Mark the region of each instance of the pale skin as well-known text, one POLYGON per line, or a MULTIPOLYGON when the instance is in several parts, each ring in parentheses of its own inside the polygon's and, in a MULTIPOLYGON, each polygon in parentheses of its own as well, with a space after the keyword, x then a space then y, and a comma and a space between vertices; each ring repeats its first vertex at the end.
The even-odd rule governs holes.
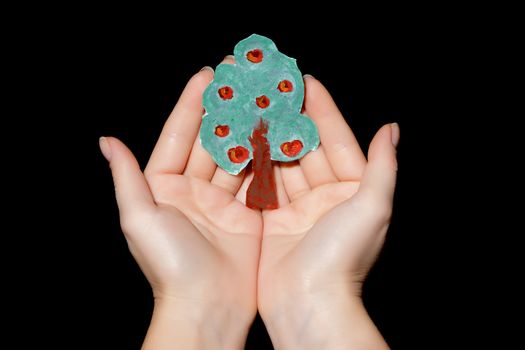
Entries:
MULTIPOLYGON (((122 227, 131 252, 151 285, 155 300, 153 317, 142 349, 242 349, 250 326, 259 309, 275 349, 389 349, 365 310, 361 298, 361 287, 382 246, 390 218, 397 170, 396 151, 399 135, 398 124, 383 125, 372 141, 366 159, 349 127, 327 91, 319 81, 310 76, 305 76, 305 113, 315 121, 320 133, 321 146, 297 162, 274 164, 280 209, 261 212, 245 207, 246 190, 251 178, 249 171, 234 176, 217 167, 210 156, 200 145, 198 133, 203 112, 202 93, 213 77, 213 69, 205 68, 191 78, 166 123, 144 172, 140 168, 131 151, 117 138, 101 137, 100 147, 112 170, 122 227)), ((233 58, 227 57, 223 63, 233 63, 233 58)))

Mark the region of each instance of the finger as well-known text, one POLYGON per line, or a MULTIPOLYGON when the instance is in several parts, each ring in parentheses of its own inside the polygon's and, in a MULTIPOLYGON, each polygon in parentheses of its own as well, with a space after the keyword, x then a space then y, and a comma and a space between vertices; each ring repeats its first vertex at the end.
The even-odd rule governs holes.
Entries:
POLYGON ((281 174, 284 188, 288 197, 292 202, 298 198, 302 195, 310 191, 311 188, 300 165, 297 161, 286 163, 281 163, 281 174))
POLYGON ((121 216, 132 217, 149 210, 155 207, 154 201, 147 183, 133 154, 122 142, 115 138, 109 137, 102 137, 100 140, 100 148, 105 157, 109 161, 115 187, 116 197, 121 216))
MULTIPOLYGON (((276 186, 276 190, 279 206, 280 207, 287 205, 290 201, 285 191, 281 172, 279 163, 273 161, 273 169, 275 178, 276 186)), ((250 167, 246 169, 242 171, 246 173, 245 174, 244 178, 236 194, 235 195, 236 199, 244 204, 246 203, 246 195, 248 188, 252 181, 254 176, 253 172, 250 167)))
POLYGON ((277 198, 278 200, 279 207, 282 207, 288 204, 289 204, 290 201, 285 189, 283 180, 282 176, 282 172, 281 165, 287 163, 283 163, 273 162, 273 169, 275 178, 277 198))
POLYGON ((186 167, 184 171, 184 175, 195 177, 208 181, 210 181, 214 175, 217 167, 215 162, 211 156, 204 148, 201 144, 199 136, 197 137, 194 142, 191 152, 191 154, 186 167))
POLYGON ((386 215, 390 215, 397 173, 396 147, 399 139, 399 128, 397 124, 393 123, 382 127, 376 134, 370 146, 368 154, 368 161, 359 190, 359 194, 370 200, 370 205, 378 209, 377 211, 386 215))
POLYGON ((234 195, 238 192, 243 180, 245 176, 245 169, 237 175, 231 175, 221 168, 217 167, 213 176, 211 183, 224 189, 234 195))
POLYGON ((337 182, 338 180, 326 156, 323 145, 320 145, 317 150, 307 153, 299 162, 302 170, 311 188, 314 188, 327 183, 337 182))
POLYGON ((225 57, 221 63, 228 64, 234 64, 235 62, 235 57, 232 55, 229 55, 225 56, 225 57))
POLYGON ((174 109, 165 124, 145 171, 147 176, 161 173, 176 174, 181 174, 185 167, 193 145, 198 133, 203 113, 202 100, 202 96, 203 92, 213 78, 213 69, 209 67, 205 67, 191 78, 182 93, 174 109))
POLYGON ((246 202, 246 197, 248 188, 253 179, 254 175, 252 170, 250 169, 252 168, 247 168, 243 171, 245 171, 245 177, 241 184, 241 185, 235 196, 237 200, 243 203, 244 205, 246 202))
MULTIPOLYGON (((207 181, 211 180, 214 175, 215 171, 217 167, 214 161, 210 155, 203 147, 200 142, 200 138, 197 136, 194 141, 188 161, 184 171, 184 175, 200 178, 207 181)), ((221 63, 224 64, 230 64, 234 62, 233 56, 226 56, 221 63)))
POLYGON ((357 180, 361 178, 366 162, 365 158, 356 139, 351 130, 326 89, 318 80, 310 76, 305 76, 305 113, 314 120, 318 128, 322 145, 324 146, 325 153, 330 164, 335 174, 339 180, 344 181, 357 180))
POLYGON ((239 190, 245 178, 244 174, 244 170, 240 173, 238 175, 234 175, 230 174, 220 167, 216 167, 216 169, 212 179, 211 178, 211 183, 215 185, 219 186, 225 189, 235 195, 239 190))

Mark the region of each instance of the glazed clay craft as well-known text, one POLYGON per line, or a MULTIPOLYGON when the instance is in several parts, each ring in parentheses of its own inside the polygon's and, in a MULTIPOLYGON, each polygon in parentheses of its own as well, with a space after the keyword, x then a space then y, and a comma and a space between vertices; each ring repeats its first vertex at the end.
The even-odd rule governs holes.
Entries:
POLYGON ((296 160, 318 147, 319 138, 316 126, 309 117, 300 113, 304 97, 304 86, 303 79, 295 60, 279 52, 274 42, 265 37, 254 34, 236 45, 234 50, 235 64, 221 64, 216 68, 214 79, 204 92, 203 103, 206 113, 203 118, 200 133, 201 144, 211 155, 217 165, 232 175, 237 175, 252 161, 254 177, 247 191, 246 205, 251 208, 274 209, 278 207, 273 170, 271 161, 287 162, 296 160))

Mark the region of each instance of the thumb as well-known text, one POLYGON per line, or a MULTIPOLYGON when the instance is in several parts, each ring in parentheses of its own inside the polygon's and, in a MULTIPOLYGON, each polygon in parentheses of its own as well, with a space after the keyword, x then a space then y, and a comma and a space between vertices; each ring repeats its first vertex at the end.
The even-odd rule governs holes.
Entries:
POLYGON ((111 137, 101 137, 99 141, 100 148, 105 158, 109 161, 115 187, 116 197, 121 217, 121 222, 124 223, 122 219, 124 217, 132 218, 142 212, 151 210, 154 206, 154 201, 148 185, 142 172, 132 152, 118 139, 111 137))
POLYGON ((400 134, 398 123, 391 123, 383 126, 376 134, 371 143, 368 153, 368 163, 365 170, 359 192, 369 199, 376 208, 378 205, 386 211, 390 215, 396 180, 397 170, 396 148, 399 140, 400 134))

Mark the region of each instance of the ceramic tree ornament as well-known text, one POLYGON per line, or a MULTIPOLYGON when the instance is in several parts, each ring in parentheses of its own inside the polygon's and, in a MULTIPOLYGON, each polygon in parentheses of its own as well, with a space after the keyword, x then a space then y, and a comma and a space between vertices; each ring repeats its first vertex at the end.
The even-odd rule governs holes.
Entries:
POLYGON ((264 209, 274 209, 278 207, 273 170, 271 161, 289 162, 300 158, 310 151, 317 149, 319 142, 318 131, 313 121, 307 116, 300 113, 304 97, 304 85, 302 77, 295 60, 279 52, 275 44, 268 38, 254 34, 236 45, 234 50, 235 64, 221 64, 216 68, 214 79, 204 92, 203 103, 206 113, 203 118, 200 133, 201 144, 209 152, 216 163, 230 174, 237 175, 252 161, 254 177, 247 191, 246 205, 251 208, 264 209))

